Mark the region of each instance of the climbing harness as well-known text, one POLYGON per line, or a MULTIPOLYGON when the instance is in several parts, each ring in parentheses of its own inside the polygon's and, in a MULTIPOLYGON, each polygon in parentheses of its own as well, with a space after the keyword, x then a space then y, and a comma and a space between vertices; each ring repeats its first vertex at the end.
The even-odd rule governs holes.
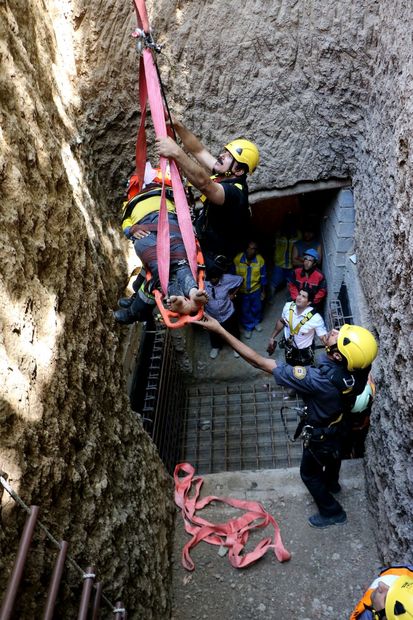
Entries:
POLYGON ((288 561, 291 555, 285 548, 282 542, 279 527, 275 520, 263 507, 259 502, 242 500, 226 497, 208 496, 200 500, 199 496, 203 482, 202 476, 194 476, 195 470, 193 466, 188 463, 182 463, 177 465, 174 472, 175 490, 175 502, 181 510, 186 532, 191 534, 192 538, 184 547, 182 553, 182 565, 189 571, 194 570, 195 566, 190 556, 190 551, 202 540, 211 544, 218 545, 223 549, 227 548, 230 564, 236 568, 243 568, 253 563, 263 556, 268 549, 273 549, 277 559, 281 562, 288 561), (235 508, 247 511, 239 517, 231 519, 226 523, 214 524, 200 517, 195 513, 212 502, 221 502, 235 508), (274 535, 272 539, 268 537, 261 540, 252 551, 242 554, 250 533, 254 530, 261 529, 271 525, 274 529, 274 535))
POLYGON ((298 334, 302 326, 307 322, 313 317, 313 313, 311 311, 307 313, 295 327, 293 327, 293 320, 292 322, 294 310, 296 306, 295 302, 291 302, 289 310, 289 317, 288 324, 290 331, 291 335, 293 336, 298 334))
MULTIPOLYGON (((174 133, 172 121, 167 129, 166 118, 171 118, 159 71, 153 54, 160 52, 162 47, 154 41, 150 27, 144 0, 134 0, 138 25, 132 35, 136 40, 136 48, 139 55, 139 94, 141 117, 136 144, 136 174, 140 182, 139 191, 142 187, 147 152, 145 124, 147 107, 149 102, 156 137, 165 137, 174 133)), ((154 291, 156 302, 167 327, 179 327, 203 317, 202 307, 195 316, 185 315, 177 321, 177 313, 172 313, 164 306, 163 301, 168 289, 170 264, 170 227, 166 202, 165 180, 168 160, 161 156, 160 165, 162 184, 157 231, 157 259, 160 287, 160 291, 154 291)), ((204 283, 203 267, 203 259, 199 248, 196 244, 190 213, 185 192, 177 165, 173 159, 169 160, 170 175, 178 223, 190 270, 201 291, 204 283)))

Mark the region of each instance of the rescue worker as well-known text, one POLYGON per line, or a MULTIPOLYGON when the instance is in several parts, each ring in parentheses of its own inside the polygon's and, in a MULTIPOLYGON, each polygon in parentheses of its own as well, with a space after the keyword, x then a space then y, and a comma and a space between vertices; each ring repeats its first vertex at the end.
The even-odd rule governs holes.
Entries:
MULTIPOLYGON (((145 174, 146 183, 138 194, 134 189, 134 177, 130 177, 132 181, 128 191, 128 201, 124 206, 122 225, 125 236, 133 242, 135 251, 145 268, 151 275, 150 284, 141 281, 129 305, 123 297, 120 301, 121 308, 113 312, 116 321, 123 324, 128 324, 138 321, 146 320, 151 313, 155 302, 151 294, 152 287, 158 287, 159 279, 156 248, 157 238, 157 229, 161 196, 162 179, 160 169, 153 169, 149 175, 147 167, 145 174)), ((196 314, 200 307, 207 302, 207 294, 199 289, 190 269, 176 215, 170 177, 166 175, 165 183, 167 187, 166 194, 166 203, 170 228, 170 278, 168 288, 169 297, 167 303, 170 309, 181 314, 196 314)))
POLYGON ((317 268, 317 264, 320 258, 319 254, 316 249, 309 248, 304 254, 304 259, 303 266, 294 269, 292 277, 290 282, 288 282, 288 288, 291 299, 295 301, 299 291, 303 285, 310 287, 314 290, 314 298, 313 302, 315 307, 319 309, 324 302, 327 294, 327 287, 325 278, 323 273, 317 268))
POLYGON ((293 389, 301 396, 306 406, 306 417, 302 420, 295 434, 303 432, 304 444, 300 471, 301 477, 320 511, 307 519, 310 525, 317 528, 322 528, 345 523, 348 518, 341 505, 332 494, 340 491, 339 476, 341 461, 341 442, 346 429, 344 421, 346 412, 352 408, 356 398, 364 389, 371 365, 377 354, 377 344, 373 335, 365 328, 353 325, 344 325, 338 330, 332 330, 326 335, 326 356, 320 362, 319 367, 291 366, 284 363, 278 364, 273 360, 260 355, 226 331, 211 317, 205 317, 204 321, 194 322, 218 334, 251 365, 273 375, 277 384, 293 389))
POLYGON ((273 258, 274 264, 270 280, 269 295, 269 304, 273 303, 275 294, 282 287, 291 280, 293 272, 292 256, 293 246, 295 242, 299 240, 300 236, 296 224, 296 216, 289 211, 283 218, 280 231, 276 235, 274 245, 274 253, 273 258))
POLYGON ((252 332, 254 329, 258 332, 262 331, 261 325, 263 309, 263 301, 265 297, 265 287, 267 282, 265 262, 263 258, 258 252, 258 246, 254 241, 250 241, 245 251, 238 254, 234 259, 235 273, 242 278, 242 283, 239 294, 240 305, 239 309, 241 326, 244 328, 244 335, 247 339, 251 338, 252 332))
POLYGON ((287 302, 284 306, 281 318, 277 321, 268 343, 267 352, 271 355, 273 354, 277 345, 276 337, 283 331, 283 343, 286 362, 293 366, 297 365, 308 366, 314 364, 314 352, 313 345, 316 334, 324 344, 326 339, 327 331, 324 321, 320 314, 313 310, 312 304, 314 297, 314 293, 311 288, 303 287, 297 296, 295 302, 287 302))
POLYGON ((259 163, 259 152, 255 144, 243 138, 239 138, 227 143, 217 158, 211 154, 194 134, 179 121, 173 119, 174 127, 186 150, 194 156, 198 163, 194 162, 174 140, 169 137, 157 138, 157 154, 174 159, 192 185, 202 192, 201 199, 203 206, 195 222, 195 227, 205 261, 207 271, 214 266, 223 269, 228 267, 237 253, 245 247, 250 231, 250 210, 248 200, 247 174, 252 174, 259 163))
POLYGON ((406 565, 396 565, 382 570, 378 577, 372 583, 356 606, 351 615, 349 620, 411 620, 413 617, 413 565, 408 564, 406 565))

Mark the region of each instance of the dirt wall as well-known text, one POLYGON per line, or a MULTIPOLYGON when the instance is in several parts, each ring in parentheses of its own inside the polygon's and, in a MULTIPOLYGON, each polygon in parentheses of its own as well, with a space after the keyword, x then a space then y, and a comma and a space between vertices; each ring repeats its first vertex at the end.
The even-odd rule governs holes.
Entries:
POLYGON ((372 320, 380 339, 380 354, 376 367, 379 388, 368 442, 367 461, 368 486, 371 506, 378 523, 379 546, 385 561, 411 561, 413 540, 413 471, 411 458, 413 430, 412 406, 412 387, 413 365, 411 350, 412 343, 413 311, 411 300, 411 268, 413 256, 412 205, 412 148, 411 144, 413 101, 412 81, 413 59, 410 36, 407 25, 412 16, 412 7, 400 1, 392 4, 380 3, 380 29, 376 47, 371 59, 371 69, 374 75, 358 142, 357 169, 355 176, 356 216, 356 238, 358 262, 364 290, 369 303, 372 320))
MULTIPOLYGON (((88 160, 88 152, 82 142, 82 71, 74 29, 76 22, 69 3, 48 3, 48 11, 42 3, 17 1, 0 5, 1 50, 0 109, 1 116, 0 153, 1 213, 1 293, 0 380, 2 385, 0 439, 0 468, 8 474, 10 483, 27 504, 41 505, 40 517, 56 538, 70 541, 69 553, 82 566, 94 565, 108 597, 114 601, 123 598, 131 617, 164 618, 169 614, 169 556, 172 519, 171 486, 156 451, 129 408, 122 368, 121 346, 122 330, 113 322, 111 310, 126 274, 126 251, 121 242, 117 224, 97 188, 95 172, 88 160)), ((50 568, 56 554, 37 539, 25 580, 18 618, 39 617, 50 568)), ((7 575, 25 514, 3 493, 1 510, 0 563, 3 576, 7 575)), ((81 578, 69 571, 59 606, 59 617, 74 617, 73 602, 78 595, 81 578)))

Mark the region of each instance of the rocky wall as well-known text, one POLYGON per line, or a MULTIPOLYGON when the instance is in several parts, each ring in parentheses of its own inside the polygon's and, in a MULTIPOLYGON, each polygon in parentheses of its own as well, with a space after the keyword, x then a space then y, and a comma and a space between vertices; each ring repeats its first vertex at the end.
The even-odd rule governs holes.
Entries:
MULTIPOLYGON (((122 331, 112 320, 111 309, 127 272, 126 251, 98 184, 81 137, 83 115, 81 44, 75 34, 83 15, 72 12, 71 2, 16 2, 0 2, 0 116, 0 157, 1 213, 0 380, 2 387, 0 415, 0 469, 8 474, 9 482, 27 504, 40 505, 40 518, 56 538, 70 541, 69 553, 82 567, 93 565, 109 600, 123 599, 131 618, 164 618, 169 616, 170 544, 173 516, 171 483, 151 442, 129 408, 122 368, 122 331)), ((40 617, 55 552, 37 531, 15 617, 28 618, 40 617)), ((3 492, 1 505, 0 560, 3 593, 26 514, 3 492)), ((82 578, 70 569, 65 575, 57 616, 75 618, 82 578)), ((99 74, 99 66, 89 70, 99 74)))
POLYGON ((413 308, 411 298, 413 247, 412 212, 412 163, 413 95, 412 85, 413 57, 410 30, 407 25, 412 18, 412 6, 396 0, 393 4, 380 3, 380 32, 371 62, 374 77, 358 142, 357 167, 354 179, 356 208, 356 246, 358 265, 365 295, 368 301, 373 324, 377 330, 380 342, 380 355, 375 368, 379 387, 369 436, 366 461, 371 505, 378 523, 379 545, 385 561, 411 561, 413 540, 413 471, 411 455, 413 446, 412 387, 413 368, 412 349, 413 308))

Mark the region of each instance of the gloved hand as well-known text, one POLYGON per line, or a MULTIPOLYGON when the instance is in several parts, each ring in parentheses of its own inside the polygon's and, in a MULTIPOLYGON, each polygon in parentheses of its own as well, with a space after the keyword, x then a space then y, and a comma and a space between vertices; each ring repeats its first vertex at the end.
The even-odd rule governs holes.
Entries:
POLYGON ((273 338, 271 338, 267 347, 267 353, 270 355, 272 355, 275 351, 277 345, 277 341, 273 338))

